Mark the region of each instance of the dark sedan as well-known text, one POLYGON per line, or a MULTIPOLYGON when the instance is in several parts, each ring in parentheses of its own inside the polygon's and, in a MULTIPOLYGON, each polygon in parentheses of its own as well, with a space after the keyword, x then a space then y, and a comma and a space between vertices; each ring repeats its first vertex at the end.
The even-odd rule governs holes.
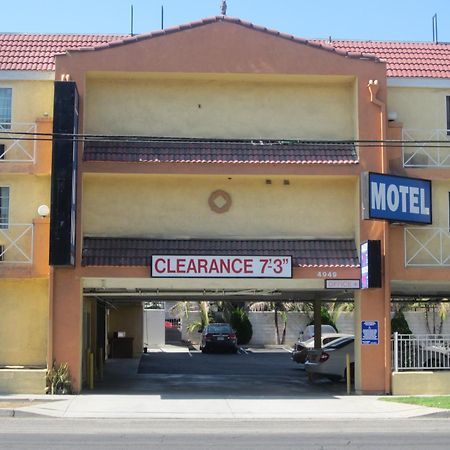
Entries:
POLYGON ((212 351, 229 351, 235 353, 238 351, 236 333, 229 324, 223 323, 213 323, 204 327, 201 339, 200 350, 204 353, 212 351))

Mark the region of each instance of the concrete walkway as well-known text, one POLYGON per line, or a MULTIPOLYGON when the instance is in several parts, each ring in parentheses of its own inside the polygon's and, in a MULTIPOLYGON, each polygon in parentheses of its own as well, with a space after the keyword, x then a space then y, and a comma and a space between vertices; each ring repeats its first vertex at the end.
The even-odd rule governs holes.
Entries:
MULTIPOLYGON (((141 419, 145 418, 168 419, 282 419, 292 420, 319 419, 335 420, 412 418, 443 412, 439 409, 382 401, 376 396, 343 395, 344 388, 326 388, 326 386, 303 386, 299 383, 292 385, 290 392, 286 386, 282 397, 272 386, 269 391, 251 389, 252 377, 245 379, 247 384, 235 393, 225 389, 226 378, 215 380, 213 392, 207 389, 195 389, 196 385, 192 380, 204 384, 200 375, 171 375, 176 378, 176 383, 170 384, 165 392, 158 391, 156 383, 170 376, 165 374, 151 376, 138 374, 139 359, 133 360, 120 360, 120 364, 116 364, 113 359, 105 368, 109 379, 103 389, 78 395, 64 396, 29 395, 0 395, 0 416, 13 416, 36 415, 59 418, 118 418, 141 419), (180 384, 183 388, 177 389, 180 384)), ((190 353, 187 348, 172 346, 165 346, 150 352, 175 353, 190 353)), ((264 352, 272 353, 271 349, 251 349, 252 353, 264 352)), ((188 354, 186 358, 192 359, 193 355, 188 354)))
POLYGON ((293 419, 297 420, 312 419, 343 420, 354 419, 385 419, 418 417, 443 411, 439 409, 381 401, 376 396, 338 396, 334 397, 293 399, 233 398, 214 399, 188 398, 166 399, 156 395, 88 395, 66 396, 35 396, 12 395, 8 396, 0 396, 0 405, 7 404, 7 408, 0 408, 0 416, 21 416, 33 414, 59 418, 118 418, 141 419, 145 418, 172 419, 293 419))

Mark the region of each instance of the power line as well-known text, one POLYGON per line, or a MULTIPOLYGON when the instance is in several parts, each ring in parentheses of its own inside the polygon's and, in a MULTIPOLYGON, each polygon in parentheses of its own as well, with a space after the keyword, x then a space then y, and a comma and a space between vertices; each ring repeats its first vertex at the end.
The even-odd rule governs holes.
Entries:
POLYGON ((331 146, 353 145, 359 147, 379 147, 383 145, 389 147, 394 147, 415 148, 421 147, 428 148, 450 148, 450 141, 446 140, 336 140, 332 141, 328 140, 279 139, 262 139, 258 138, 248 139, 226 139, 214 138, 170 137, 135 135, 116 135, 94 134, 68 133, 50 133, 22 132, 0 131, 0 140, 25 141, 61 141, 115 143, 115 142, 128 143, 169 143, 173 142, 182 143, 228 143, 248 145, 250 143, 256 146, 285 145, 293 144, 304 145, 324 145, 331 146))

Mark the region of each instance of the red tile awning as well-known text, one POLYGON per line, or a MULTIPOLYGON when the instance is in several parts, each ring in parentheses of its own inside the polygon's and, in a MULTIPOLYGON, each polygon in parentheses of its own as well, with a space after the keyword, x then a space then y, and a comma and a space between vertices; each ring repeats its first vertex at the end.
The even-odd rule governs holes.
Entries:
POLYGON ((151 255, 217 255, 274 256, 278 255, 292 256, 294 266, 301 267, 359 267, 359 260, 354 240, 343 239, 336 240, 328 239, 306 240, 228 240, 206 239, 173 239, 103 238, 85 237, 83 244, 82 265, 87 266, 151 266, 151 255))
POLYGON ((199 139, 155 138, 151 140, 142 139, 135 142, 126 139, 108 140, 104 141, 98 140, 86 141, 84 145, 84 161, 100 161, 164 163, 220 163, 237 164, 241 163, 260 164, 354 164, 358 163, 358 158, 354 144, 345 142, 308 142, 288 140, 221 140, 199 139))

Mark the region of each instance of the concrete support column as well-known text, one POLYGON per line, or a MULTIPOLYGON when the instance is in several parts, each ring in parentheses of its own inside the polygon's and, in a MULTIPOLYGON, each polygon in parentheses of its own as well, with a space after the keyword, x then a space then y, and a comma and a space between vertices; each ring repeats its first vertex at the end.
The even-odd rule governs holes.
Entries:
POLYGON ((44 277, 49 277, 49 247, 50 225, 50 221, 49 217, 33 218, 34 235, 33 250, 33 275, 39 277, 46 276, 44 277))
POLYGON ((81 353, 82 341, 82 284, 74 269, 68 268, 54 268, 53 273, 53 288, 52 292, 53 296, 52 301, 53 310, 52 349, 52 359, 58 364, 68 362, 72 380, 72 388, 75 393, 80 392, 82 385, 82 357, 81 353))
POLYGON ((391 351, 390 336, 391 332, 390 321, 390 292, 389 288, 382 288, 380 289, 370 289, 357 292, 355 299, 355 360, 356 364, 355 369, 355 389, 358 394, 379 394, 390 393, 391 387, 391 351), (370 321, 378 321, 379 325, 379 345, 361 345, 361 322, 365 320, 370 321))

